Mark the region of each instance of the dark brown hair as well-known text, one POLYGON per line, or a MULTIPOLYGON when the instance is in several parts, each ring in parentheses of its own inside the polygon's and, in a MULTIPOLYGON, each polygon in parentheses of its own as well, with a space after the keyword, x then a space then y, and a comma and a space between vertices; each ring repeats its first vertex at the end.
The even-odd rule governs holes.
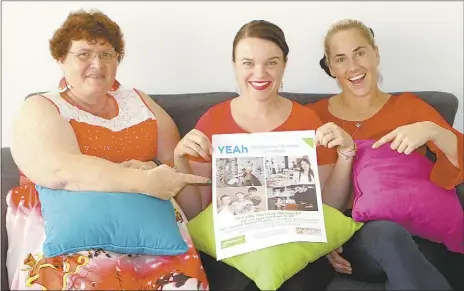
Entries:
POLYGON ((308 177, 311 181, 311 176, 313 180, 314 178, 314 173, 311 167, 311 164, 308 158, 304 157, 299 161, 300 172, 299 176, 301 177, 301 176, 304 171, 302 167, 301 162, 306 162, 309 166, 308 177))
POLYGON ((55 32, 50 42, 50 50, 53 57, 58 61, 63 59, 68 53, 72 40, 80 40, 84 39, 93 44, 97 43, 97 40, 103 40, 111 44, 114 49, 118 54, 118 62, 120 62, 124 56, 124 44, 123 35, 119 26, 106 15, 98 11, 86 12, 82 10, 69 14, 62 26, 55 32))
POLYGON ((266 40, 270 41, 274 43, 283 51, 284 61, 287 61, 287 57, 289 52, 289 48, 286 42, 285 36, 283 31, 276 25, 267 21, 263 20, 254 20, 242 26, 235 36, 233 43, 232 59, 235 63, 235 50, 237 45, 239 41, 247 37, 252 37, 266 40))

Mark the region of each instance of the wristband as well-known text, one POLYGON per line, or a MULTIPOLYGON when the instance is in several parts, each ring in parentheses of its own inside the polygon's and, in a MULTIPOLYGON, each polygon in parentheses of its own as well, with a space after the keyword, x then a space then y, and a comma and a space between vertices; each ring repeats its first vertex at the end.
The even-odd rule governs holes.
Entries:
POLYGON ((355 142, 353 142, 353 149, 347 151, 343 151, 339 148, 341 147, 337 147, 337 153, 345 158, 345 160, 352 158, 356 156, 357 146, 355 142))

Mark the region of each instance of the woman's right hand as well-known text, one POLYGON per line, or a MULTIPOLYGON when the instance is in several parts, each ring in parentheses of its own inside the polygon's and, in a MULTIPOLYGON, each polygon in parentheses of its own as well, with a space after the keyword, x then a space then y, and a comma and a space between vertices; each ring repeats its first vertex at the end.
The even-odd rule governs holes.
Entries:
POLYGON ((178 194, 184 187, 190 184, 211 184, 211 180, 209 178, 190 174, 179 173, 173 168, 164 164, 149 170, 145 171, 147 178, 145 184, 143 188, 145 189, 144 194, 159 198, 159 199, 168 200, 172 198, 178 194))
POLYGON ((174 151, 174 158, 182 158, 188 155, 195 157, 202 157, 206 161, 211 161, 210 155, 212 155, 212 147, 211 143, 206 135, 202 132, 196 129, 193 129, 184 136, 179 142, 176 147, 174 151))
POLYGON ((343 129, 336 124, 332 122, 328 122, 321 126, 316 130, 316 135, 315 137, 316 141, 316 145, 321 145, 325 147, 332 148, 338 146, 341 150, 350 149, 354 148, 354 142, 351 136, 343 129))
POLYGON ((346 274, 350 274, 352 273, 352 269, 350 263, 339 254, 343 251, 342 247, 340 247, 335 250, 334 250, 326 256, 329 261, 334 268, 337 272, 346 274))
POLYGON ((356 155, 356 144, 351 136, 343 129, 331 121, 319 127, 316 131, 315 142, 316 146, 319 145, 329 148, 337 147, 337 152, 339 156, 343 156, 346 160, 351 158, 356 155))

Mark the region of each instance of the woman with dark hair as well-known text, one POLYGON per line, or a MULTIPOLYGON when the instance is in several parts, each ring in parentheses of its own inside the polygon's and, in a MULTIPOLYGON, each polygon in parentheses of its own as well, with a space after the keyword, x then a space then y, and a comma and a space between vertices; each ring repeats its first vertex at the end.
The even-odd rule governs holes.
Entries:
POLYGON ((311 167, 311 164, 308 158, 305 157, 299 160, 299 173, 300 174, 296 175, 297 179, 297 184, 306 184, 313 183, 314 181, 314 173, 311 167))
MULTIPOLYGON (((195 129, 188 133, 180 143, 188 154, 193 173, 210 177, 212 173, 211 156, 211 139, 213 134, 248 133, 283 131, 316 130, 322 125, 316 113, 296 102, 280 96, 279 93, 288 58, 289 50, 283 31, 275 24, 262 20, 248 22, 239 30, 233 42, 232 53, 232 59, 237 81, 241 89, 240 96, 226 101, 211 107, 199 120, 195 129)), ((278 290, 322 290, 326 288, 332 278, 333 270, 327 267, 327 258, 323 257, 315 261, 286 281, 278 290)), ((236 282, 243 282, 242 286, 237 286, 232 289, 246 288, 248 290, 256 290, 256 285, 244 275, 224 263, 202 254, 207 272, 211 272, 210 281, 212 290, 220 290, 224 288, 232 288, 222 281, 224 274, 236 274, 237 278, 236 282), (217 272, 222 273, 216 277, 217 272)), ((318 148, 317 154, 320 165, 319 170, 322 188, 337 189, 326 185, 339 183, 325 168, 324 164, 341 163, 346 163, 346 159, 338 159, 337 151, 333 148, 323 146, 318 148)), ((211 202, 212 191, 210 187, 202 187, 203 207, 206 208, 211 202)), ((344 148, 351 143, 350 139, 338 141, 336 145, 344 148)), ((333 204, 336 198, 330 201, 332 195, 326 194, 329 204, 333 204)))

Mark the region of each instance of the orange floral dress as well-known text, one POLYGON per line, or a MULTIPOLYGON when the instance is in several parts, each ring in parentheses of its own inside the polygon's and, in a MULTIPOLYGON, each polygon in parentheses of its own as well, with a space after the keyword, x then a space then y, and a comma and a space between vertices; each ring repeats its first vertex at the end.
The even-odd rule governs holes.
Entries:
MULTIPOLYGON (((42 246, 46 236, 38 194, 33 183, 21 174, 20 185, 9 192, 7 196, 7 214, 6 223, 9 241, 7 257, 8 276, 11 290, 171 290, 209 290, 208 282, 198 255, 187 229, 185 215, 173 199, 173 202, 180 231, 189 248, 187 253, 175 256, 132 255, 109 252, 97 249, 49 258, 43 256, 42 246)), ((62 117, 69 121, 75 133, 82 154, 96 156, 117 163, 133 159, 144 161, 149 161, 157 156, 157 122, 156 117, 135 89, 125 89, 117 83, 108 94, 118 107, 118 113, 114 118, 106 119, 91 114, 73 105, 61 96, 60 92, 49 92, 42 95, 56 106, 62 117)))

